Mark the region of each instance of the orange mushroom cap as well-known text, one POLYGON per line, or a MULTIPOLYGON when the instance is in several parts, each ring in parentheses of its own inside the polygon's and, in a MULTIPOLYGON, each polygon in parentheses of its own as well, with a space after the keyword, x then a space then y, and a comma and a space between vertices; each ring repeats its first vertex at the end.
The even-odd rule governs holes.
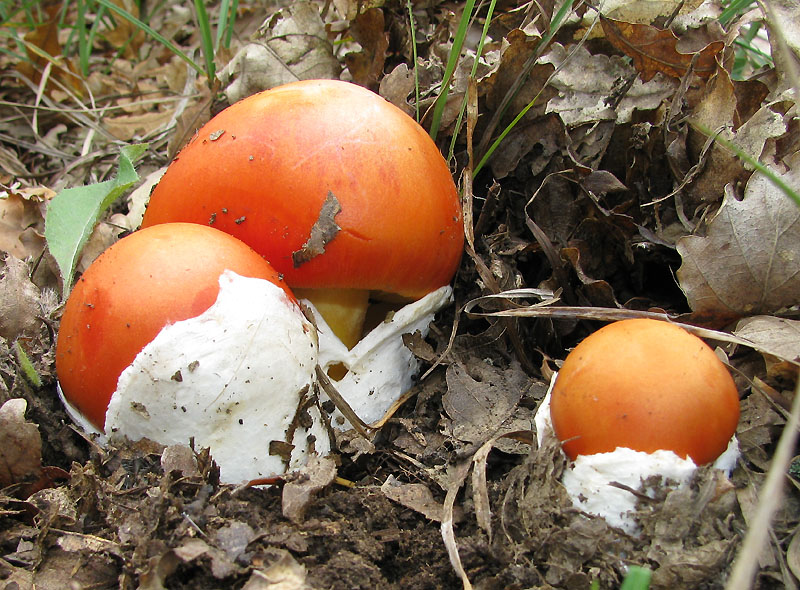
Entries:
POLYGON ((328 80, 295 82, 253 95, 227 108, 207 123, 178 155, 152 193, 142 227, 174 221, 209 224, 241 239, 272 263, 292 288, 347 288, 388 292, 416 299, 448 283, 457 269, 464 244, 459 197, 446 163, 431 138, 412 118, 374 93, 350 83, 328 80))
POLYGON ((272 267, 247 245, 225 233, 205 226, 172 222, 136 232, 115 243, 97 258, 77 282, 66 304, 61 321, 56 353, 56 369, 65 398, 99 429, 104 427, 106 410, 120 375, 139 353, 166 325, 200 315, 216 301, 219 290, 219 277, 225 269, 243 276, 264 279, 282 287, 293 302, 294 297, 272 267))
POLYGON ((622 320, 608 325, 589 336, 570 352, 557 376, 551 395, 550 410, 554 430, 569 458, 613 451, 619 446, 650 453, 660 449, 673 451, 681 457, 690 456, 697 465, 713 461, 724 452, 737 426, 739 415, 738 391, 726 367, 703 341, 678 326, 662 321, 647 319, 622 320))

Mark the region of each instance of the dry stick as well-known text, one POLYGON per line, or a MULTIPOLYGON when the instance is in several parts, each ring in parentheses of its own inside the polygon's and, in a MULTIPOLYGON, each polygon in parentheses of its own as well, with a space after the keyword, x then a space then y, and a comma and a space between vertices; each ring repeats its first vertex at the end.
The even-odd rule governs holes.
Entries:
POLYGON ((766 479, 759 493, 759 502, 754 515, 751 519, 752 525, 748 530, 736 560, 725 590, 749 590, 752 586, 762 549, 767 541, 772 520, 774 515, 781 503, 784 489, 783 485, 787 470, 792 458, 797 437, 800 414, 800 379, 798 379, 791 413, 784 427, 766 479))

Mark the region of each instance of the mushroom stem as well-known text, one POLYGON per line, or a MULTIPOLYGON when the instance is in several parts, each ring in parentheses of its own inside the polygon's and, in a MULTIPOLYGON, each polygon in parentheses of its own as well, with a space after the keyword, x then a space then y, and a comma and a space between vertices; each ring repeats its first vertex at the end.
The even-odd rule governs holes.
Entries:
POLYGON ((321 289, 293 288, 296 297, 308 299, 318 310, 335 334, 348 349, 352 349, 361 339, 366 314, 369 302, 369 291, 357 289, 321 289))

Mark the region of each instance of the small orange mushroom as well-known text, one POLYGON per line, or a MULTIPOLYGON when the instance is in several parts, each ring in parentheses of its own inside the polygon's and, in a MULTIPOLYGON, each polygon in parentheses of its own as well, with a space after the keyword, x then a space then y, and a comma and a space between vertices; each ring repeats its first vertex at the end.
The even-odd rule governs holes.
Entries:
POLYGON ((570 458, 614 451, 618 446, 649 453, 659 450, 671 450, 681 457, 690 457, 698 465, 711 462, 724 452, 736 428, 740 412, 738 392, 730 373, 708 345, 682 328, 664 321, 648 319, 622 320, 608 325, 589 336, 570 352, 557 376, 551 395, 550 410, 554 431, 563 444, 563 449, 570 458))
POLYGON ((277 273, 263 258, 242 242, 221 231, 195 224, 176 223, 160 225, 136 232, 114 244, 98 257, 77 282, 66 304, 61 321, 56 353, 56 367, 64 398, 98 429, 103 431, 108 405, 123 370, 131 364, 142 349, 156 337, 165 326, 200 315, 214 303, 220 290, 219 279, 224 270, 230 270, 242 276, 268 280, 282 288, 292 302, 296 300, 277 273))
POLYGON ((142 227, 179 220, 210 225, 241 239, 267 259, 283 276, 298 296, 309 298, 344 343, 351 349, 359 339, 370 293, 406 301, 419 298, 449 283, 457 268, 464 245, 460 201, 447 164, 433 141, 412 118, 374 93, 350 83, 328 80, 295 82, 253 95, 227 108, 205 125, 178 155, 152 193, 142 227))

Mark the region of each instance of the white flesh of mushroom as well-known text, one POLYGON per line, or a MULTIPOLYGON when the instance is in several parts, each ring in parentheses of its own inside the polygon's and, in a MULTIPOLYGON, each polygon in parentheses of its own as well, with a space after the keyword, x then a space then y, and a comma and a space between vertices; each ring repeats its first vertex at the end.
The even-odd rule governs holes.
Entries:
POLYGON ((111 437, 122 436, 135 440, 145 437, 165 445, 187 443, 193 437, 197 448, 210 447, 212 456, 220 467, 221 480, 236 483, 283 473, 288 466, 281 456, 269 453, 272 441, 295 444, 288 468, 303 460, 311 444, 315 453, 324 454, 329 451, 328 438, 318 419, 310 434, 298 426, 297 413, 302 399, 314 393, 317 344, 313 327, 280 288, 266 280, 246 278, 226 270, 220 277, 220 291, 216 302, 201 315, 166 326, 121 374, 106 414, 106 431, 111 437))

